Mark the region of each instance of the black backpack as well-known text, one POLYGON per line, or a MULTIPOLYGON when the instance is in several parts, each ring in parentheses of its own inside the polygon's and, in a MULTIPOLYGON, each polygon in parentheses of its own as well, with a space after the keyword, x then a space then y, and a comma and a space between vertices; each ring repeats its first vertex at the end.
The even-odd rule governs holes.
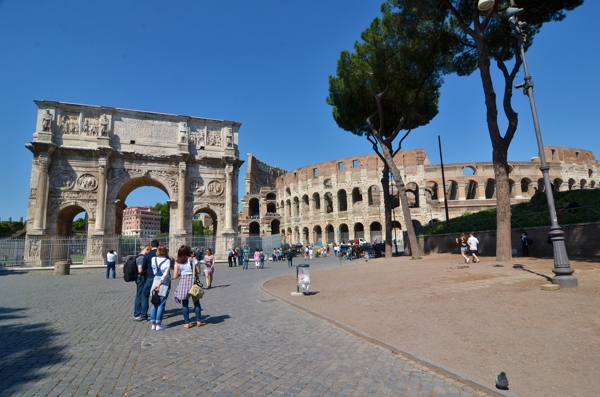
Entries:
POLYGON ((123 267, 124 278, 125 282, 132 282, 136 280, 138 275, 138 267, 136 261, 137 257, 133 256, 129 256, 123 267))

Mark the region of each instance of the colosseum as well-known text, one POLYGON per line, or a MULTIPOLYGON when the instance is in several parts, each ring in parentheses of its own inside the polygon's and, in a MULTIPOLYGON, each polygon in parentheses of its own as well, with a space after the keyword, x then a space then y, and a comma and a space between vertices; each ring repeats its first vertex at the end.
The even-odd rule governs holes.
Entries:
MULTIPOLYGON (((282 242, 323 244, 361 238, 373 242, 385 237, 384 204, 380 181, 384 165, 376 154, 344 158, 307 166, 288 172, 280 168, 271 166, 248 154, 247 172, 245 176, 245 189, 239 221, 242 236, 281 235, 282 242)), ((455 164, 444 164, 445 186, 442 181, 442 168, 440 164, 431 164, 424 149, 400 151, 394 158, 406 185, 412 221, 416 226, 445 220, 444 192, 447 198, 448 213, 450 218, 496 206, 494 173, 491 161, 455 164)), ((557 191, 595 188, 599 164, 591 151, 568 148, 545 146, 545 151, 553 188, 557 191)), ((527 162, 509 162, 511 193, 511 203, 527 202, 535 193, 545 191, 538 156, 527 162)), ((393 234, 401 240, 402 216, 397 197, 393 201, 393 234)), ((393 181, 391 181, 391 197, 396 195, 393 181)))

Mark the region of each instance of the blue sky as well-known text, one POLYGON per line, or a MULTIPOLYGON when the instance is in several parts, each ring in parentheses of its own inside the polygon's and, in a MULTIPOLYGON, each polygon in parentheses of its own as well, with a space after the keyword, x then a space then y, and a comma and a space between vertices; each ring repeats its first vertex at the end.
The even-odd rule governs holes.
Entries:
MULTIPOLYGON (((331 107, 326 104, 329 75, 334 74, 340 51, 350 49, 373 18, 379 15, 381 0, 235 1, 78 0, 44 1, 0 0, 0 153, 1 219, 26 217, 32 154, 23 146, 32 140, 36 118, 34 98, 239 121, 242 125, 239 135, 241 159, 250 152, 266 163, 290 170, 314 163, 373 152, 366 140, 339 129, 331 116, 331 107)), ((600 113, 598 109, 600 57, 596 42, 600 36, 600 2, 588 0, 562 22, 545 25, 527 56, 533 80, 544 144, 588 149, 600 156, 600 113)), ((441 134, 445 162, 491 161, 491 145, 485 122, 485 110, 479 77, 477 72, 469 77, 446 76, 437 117, 428 125, 412 132, 403 148, 425 148, 432 163, 440 163, 436 137, 441 134)), ((520 115, 519 129, 508 153, 511 160, 529 160, 537 151, 528 99, 517 90, 512 103, 520 115)), ((127 205, 153 205, 166 200, 166 195, 154 187, 136 189, 126 200, 127 205)), ((240 190, 243 186, 244 165, 241 172, 240 190)))

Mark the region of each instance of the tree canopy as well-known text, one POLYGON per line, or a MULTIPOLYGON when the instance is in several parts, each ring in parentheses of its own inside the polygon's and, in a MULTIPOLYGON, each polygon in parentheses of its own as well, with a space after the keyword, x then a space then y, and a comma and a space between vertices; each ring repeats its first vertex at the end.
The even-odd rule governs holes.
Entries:
POLYGON ((169 233, 170 225, 170 209, 168 204, 166 203, 156 203, 156 205, 152 208, 156 211, 160 211, 162 216, 161 221, 161 233, 169 233))

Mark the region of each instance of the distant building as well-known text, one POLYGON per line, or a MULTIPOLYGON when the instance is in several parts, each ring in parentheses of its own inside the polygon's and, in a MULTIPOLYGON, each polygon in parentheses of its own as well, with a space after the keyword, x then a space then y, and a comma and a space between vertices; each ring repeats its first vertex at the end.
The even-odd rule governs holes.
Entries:
POLYGON ((160 233, 161 221, 161 212, 153 210, 153 208, 148 206, 135 206, 126 208, 123 211, 123 217, 122 232, 123 236, 135 236, 145 243, 150 241, 155 235, 160 233))
POLYGON ((204 227, 208 227, 212 228, 213 222, 212 217, 209 215, 205 213, 198 213, 194 215, 193 220, 200 221, 201 221, 204 227))

